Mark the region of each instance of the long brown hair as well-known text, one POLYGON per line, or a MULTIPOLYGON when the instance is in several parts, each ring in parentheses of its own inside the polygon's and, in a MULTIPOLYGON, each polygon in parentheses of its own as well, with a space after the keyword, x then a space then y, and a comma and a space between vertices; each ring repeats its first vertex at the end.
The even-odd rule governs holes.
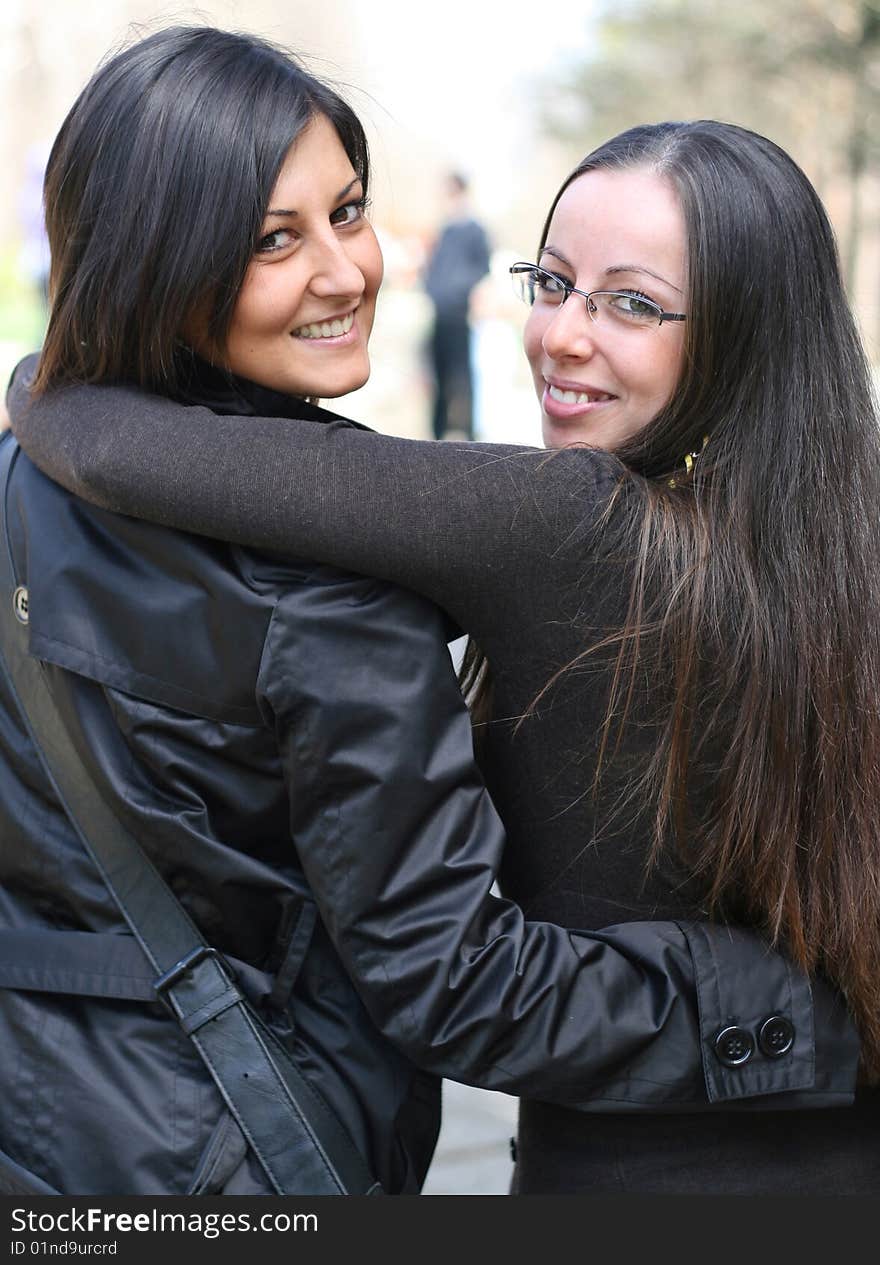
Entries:
MULTIPOLYGON (((861 1031, 866 1075, 880 1080, 880 434, 866 358, 844 293, 832 229, 815 191, 795 163, 771 141, 737 126, 702 121, 641 126, 615 137, 587 157, 563 184, 546 220, 542 245, 560 193, 582 174, 603 167, 646 166, 670 180, 681 201, 688 235, 688 317, 682 378, 669 404, 638 433, 615 448, 622 475, 594 546, 628 557, 632 578, 626 622, 556 675, 546 688, 598 651, 612 649, 612 683, 595 782, 618 748, 640 674, 661 672, 667 683, 656 747, 628 790, 652 808, 653 836, 649 865, 670 845, 705 883, 709 909, 759 926, 803 968, 824 973, 841 989, 861 1031), (701 451, 688 474, 683 455, 701 451)), ((464 664, 471 686, 486 673, 474 648, 464 664)))

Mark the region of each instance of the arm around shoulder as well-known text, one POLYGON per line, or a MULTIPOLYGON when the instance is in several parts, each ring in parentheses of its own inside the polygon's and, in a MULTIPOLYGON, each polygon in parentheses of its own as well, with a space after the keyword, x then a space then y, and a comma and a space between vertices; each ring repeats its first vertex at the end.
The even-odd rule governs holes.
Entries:
POLYGON ((296 402, 291 396, 292 417, 229 416, 123 386, 71 384, 32 398, 29 389, 36 367, 36 356, 20 363, 7 393, 11 424, 22 447, 40 469, 76 495, 103 508, 239 544, 286 553, 385 578, 425 593, 463 623, 468 612, 454 608, 463 590, 504 592, 514 580, 515 554, 507 545, 507 531, 517 522, 535 466, 547 458, 541 450, 505 445, 451 444, 393 437, 356 427, 342 419, 320 421, 295 416, 296 402))

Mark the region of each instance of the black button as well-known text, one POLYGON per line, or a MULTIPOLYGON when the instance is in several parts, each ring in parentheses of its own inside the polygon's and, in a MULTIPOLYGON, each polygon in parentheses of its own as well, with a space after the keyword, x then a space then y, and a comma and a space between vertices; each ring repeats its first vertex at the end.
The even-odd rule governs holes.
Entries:
POLYGON ((758 1044, 763 1054, 768 1058, 774 1059, 783 1057, 791 1050, 794 1043, 795 1029, 790 1020, 783 1016, 775 1015, 766 1019, 761 1025, 758 1032, 758 1044))
POLYGON ((721 1063, 728 1067, 737 1067, 746 1063, 753 1055, 755 1048, 755 1040, 746 1028, 731 1026, 720 1031, 715 1038, 714 1045, 715 1053, 721 1063))

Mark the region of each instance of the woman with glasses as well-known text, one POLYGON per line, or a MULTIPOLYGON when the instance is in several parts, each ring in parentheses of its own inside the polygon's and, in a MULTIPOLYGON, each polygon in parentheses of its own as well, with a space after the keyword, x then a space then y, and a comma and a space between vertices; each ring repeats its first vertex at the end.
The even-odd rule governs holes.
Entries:
MULTIPOLYGON (((81 496, 127 514, 354 569, 410 587, 440 605, 471 637, 466 663, 482 769, 509 833, 500 882, 530 917, 587 929, 630 920, 705 918, 758 930, 844 994, 862 1035, 864 1080, 853 1107, 816 1095, 817 1112, 767 1094, 765 1077, 791 1057, 797 1027, 778 1015, 721 1029, 707 1077, 754 1076, 753 1111, 705 1112, 680 1102, 673 1116, 636 1069, 621 1067, 621 1096, 593 1111, 549 1105, 540 1090, 521 1101, 516 1192, 796 1193, 875 1190, 880 1170, 875 1085, 880 1067, 880 858, 876 806, 880 790, 879 647, 874 633, 880 616, 880 445, 864 357, 841 285, 832 233, 815 192, 790 158, 764 138, 730 125, 702 122, 638 127, 600 146, 573 171, 552 202, 535 262, 514 265, 514 280, 531 309, 524 336, 548 449, 406 441, 340 423, 224 417, 125 388, 81 385, 30 399, 21 373, 9 399, 14 428, 36 462, 81 496)), ((315 334, 314 362, 333 367, 332 339, 322 348, 315 334)), ((364 838, 388 824, 363 814, 364 838)), ((272 386, 285 390, 283 351, 272 386)))

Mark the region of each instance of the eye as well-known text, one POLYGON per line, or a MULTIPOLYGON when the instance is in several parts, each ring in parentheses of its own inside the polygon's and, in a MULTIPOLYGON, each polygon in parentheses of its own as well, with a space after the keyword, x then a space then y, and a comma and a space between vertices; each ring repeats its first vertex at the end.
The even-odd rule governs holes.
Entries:
POLYGON ((543 269, 535 269, 528 277, 536 295, 548 300, 556 301, 564 298, 567 292, 568 284, 564 279, 543 269))
POLYGON ((635 291, 624 291, 608 294, 607 299, 608 305, 615 313, 637 322, 649 323, 658 321, 662 309, 645 295, 635 291))
POLYGON ((255 254, 270 254, 287 248, 294 239, 291 230, 284 228, 279 228, 261 237, 258 241, 255 254))
POLYGON ((365 217, 366 210, 370 202, 365 196, 357 200, 346 204, 334 211, 330 217, 330 222, 336 226, 344 226, 356 223, 365 217))

